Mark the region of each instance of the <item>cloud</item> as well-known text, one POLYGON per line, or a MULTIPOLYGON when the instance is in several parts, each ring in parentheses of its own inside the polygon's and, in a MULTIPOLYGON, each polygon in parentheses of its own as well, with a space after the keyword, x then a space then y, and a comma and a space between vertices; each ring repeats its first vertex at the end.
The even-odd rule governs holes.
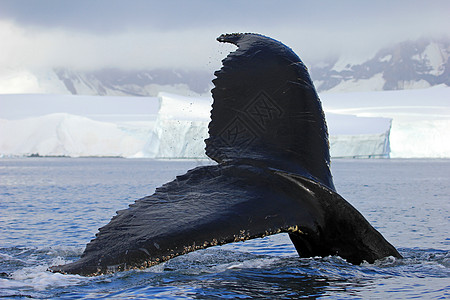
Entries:
POLYGON ((2 44, 0 63, 4 69, 57 67, 61 66, 80 69, 96 69, 104 67, 117 67, 129 69, 171 67, 215 70, 220 66, 220 61, 233 47, 218 44, 215 39, 219 34, 227 32, 259 32, 280 40, 292 48, 307 64, 331 55, 365 56, 373 55, 377 50, 394 42, 418 38, 424 35, 442 35, 447 34, 450 23, 447 13, 450 9, 450 1, 389 1, 383 0, 370 2, 352 1, 318 1, 307 5, 300 1, 173 1, 118 1, 114 0, 78 1, 44 0, 40 1, 0 0, 0 37, 2 44))
MULTIPOLYGON (((205 69, 214 60, 210 58, 220 48, 215 41, 216 32, 204 32, 200 35, 194 30, 186 30, 181 34, 176 31, 163 32, 155 31, 123 31, 117 34, 101 36, 84 32, 78 32, 56 29, 39 30, 19 27, 12 23, 2 21, 0 25, 0 39, 8 42, 3 45, 2 54, 0 54, 0 65, 12 68, 18 68, 26 66, 34 68, 38 68, 46 66, 57 67, 61 66, 80 69, 95 69, 110 66, 128 69, 172 67, 187 68, 198 68, 205 69)), ((220 63, 220 59, 214 58, 220 63)))

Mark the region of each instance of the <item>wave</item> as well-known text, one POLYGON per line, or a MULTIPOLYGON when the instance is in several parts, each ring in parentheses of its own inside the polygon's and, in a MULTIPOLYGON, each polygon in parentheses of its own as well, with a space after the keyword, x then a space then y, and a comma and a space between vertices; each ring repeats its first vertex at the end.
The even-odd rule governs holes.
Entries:
POLYGON ((47 271, 49 266, 67 263, 76 259, 81 255, 81 249, 72 247, 40 248, 13 247, 0 249, 1 272, 0 279, 0 297, 11 297, 56 298, 71 295, 75 295, 85 298, 106 296, 113 297, 191 297, 199 292, 205 296, 263 296, 262 283, 272 285, 269 296, 291 294, 298 296, 306 295, 343 297, 348 297, 350 289, 356 295, 364 297, 370 288, 373 294, 373 289, 393 293, 397 292, 382 290, 387 286, 396 286, 402 296, 410 289, 414 295, 432 289, 434 293, 439 293, 440 287, 445 285, 450 273, 450 251, 431 249, 406 248, 400 249, 404 259, 389 257, 371 264, 366 263, 356 266, 348 263, 342 258, 333 256, 322 258, 300 258, 286 246, 284 250, 271 252, 267 247, 274 249, 282 247, 287 240, 287 235, 276 235, 262 239, 209 248, 175 258, 165 263, 143 270, 135 270, 109 275, 88 278, 77 275, 64 275, 47 271), (427 287, 417 290, 417 280, 427 278, 427 287), (388 285, 382 284, 387 280, 392 283, 388 285), (399 282, 393 285, 392 281, 399 282))

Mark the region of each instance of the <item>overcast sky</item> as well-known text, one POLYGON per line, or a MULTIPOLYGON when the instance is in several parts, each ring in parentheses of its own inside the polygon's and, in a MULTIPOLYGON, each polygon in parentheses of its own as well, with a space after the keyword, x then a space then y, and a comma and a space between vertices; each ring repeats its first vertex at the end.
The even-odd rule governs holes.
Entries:
POLYGON ((162 0, 158 1, 72 0, 0 0, 0 67, 4 70, 22 68, 41 68, 62 66, 83 69, 95 69, 104 67, 141 68, 174 67, 208 69, 216 69, 232 47, 221 45, 214 39, 222 33, 241 32, 257 32, 276 38, 289 46, 308 64, 332 55, 341 54, 352 57, 366 57, 382 47, 395 42, 427 36, 450 36, 450 0, 417 0, 337 1, 333 0, 319 1, 229 1, 181 1, 162 0))

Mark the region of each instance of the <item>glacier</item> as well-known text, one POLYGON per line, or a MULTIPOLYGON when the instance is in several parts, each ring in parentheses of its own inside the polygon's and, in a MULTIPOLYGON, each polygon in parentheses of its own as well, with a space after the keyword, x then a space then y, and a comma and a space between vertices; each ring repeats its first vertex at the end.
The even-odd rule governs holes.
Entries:
POLYGON ((450 158, 450 88, 444 85, 425 89, 345 93, 321 94, 322 103, 326 112, 346 115, 350 114, 359 117, 383 117, 392 119, 389 137, 390 147, 390 157, 395 158, 450 158))
POLYGON ((149 133, 144 130, 133 130, 130 128, 121 127, 114 123, 97 121, 85 117, 62 113, 56 113, 48 115, 18 120, 0 120, 0 152, 2 156, 29 155, 60 156, 69 156, 73 157, 86 156, 116 156, 129 157, 135 155, 143 146, 149 133))
POLYGON ((210 119, 210 113, 212 102, 211 97, 202 97, 196 98, 176 95, 165 93, 159 93, 159 109, 154 128, 143 151, 142 156, 156 158, 206 158, 204 141, 208 136, 208 126, 210 119))
MULTIPOLYGON (((206 158, 204 151, 204 141, 208 136, 208 126, 212 101, 211 97, 190 97, 160 92, 157 97, 129 97, 54 95, 0 95, 0 157, 37 155, 46 156, 69 156, 73 157, 94 156, 145 157, 150 158, 190 158, 199 159, 206 158)), ((450 158, 450 87, 434 87, 421 90, 413 90, 322 94, 321 98, 326 115, 330 136, 330 151, 332 157, 369 158, 420 158, 424 157, 437 158, 450 158)))

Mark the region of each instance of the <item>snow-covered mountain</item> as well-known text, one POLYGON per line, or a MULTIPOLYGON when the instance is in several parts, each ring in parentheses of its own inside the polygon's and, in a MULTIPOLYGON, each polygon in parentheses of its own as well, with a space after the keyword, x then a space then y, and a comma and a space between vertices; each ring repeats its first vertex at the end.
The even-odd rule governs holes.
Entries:
POLYGON ((156 96, 160 91, 171 92, 179 94, 191 95, 196 94, 200 95, 210 92, 212 75, 205 71, 193 71, 166 69, 127 71, 116 69, 105 69, 89 72, 77 72, 62 68, 54 70, 59 80, 63 82, 68 92, 75 95, 79 94, 90 95, 103 95, 120 96, 124 95, 131 96, 156 96))
MULTIPOLYGON (((374 56, 356 60, 351 54, 313 64, 306 63, 310 70, 312 78, 319 92, 344 92, 390 90, 426 88, 431 86, 440 85, 450 86, 450 38, 434 39, 423 39, 415 41, 405 41, 388 48, 379 50, 374 56)), ((170 69, 136 70, 104 69, 93 71, 77 71, 64 68, 49 70, 4 70, 0 74, 0 94, 9 93, 32 93, 117 96, 148 96, 155 97, 160 91, 189 96, 207 95, 212 86, 211 80, 215 77, 212 72, 205 70, 182 70, 170 69)))
POLYGON ((311 75, 319 92, 367 91, 412 89, 421 88, 444 84, 450 87, 450 39, 423 39, 415 41, 406 41, 378 51, 375 56, 363 62, 352 62, 352 58, 344 57, 336 58, 310 67, 311 75))

